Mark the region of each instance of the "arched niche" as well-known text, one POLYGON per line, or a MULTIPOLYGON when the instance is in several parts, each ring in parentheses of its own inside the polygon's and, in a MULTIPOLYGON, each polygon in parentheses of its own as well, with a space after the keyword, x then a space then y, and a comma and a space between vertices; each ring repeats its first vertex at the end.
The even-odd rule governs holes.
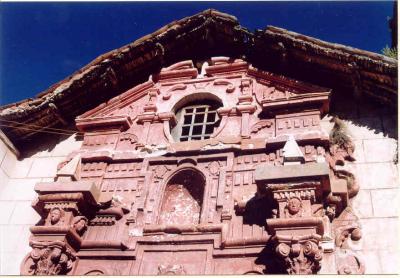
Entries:
POLYGON ((184 168, 175 173, 166 184, 160 209, 159 220, 159 224, 171 225, 182 224, 200 224, 200 217, 202 209, 204 192, 206 181, 204 176, 197 170, 193 168, 184 168))

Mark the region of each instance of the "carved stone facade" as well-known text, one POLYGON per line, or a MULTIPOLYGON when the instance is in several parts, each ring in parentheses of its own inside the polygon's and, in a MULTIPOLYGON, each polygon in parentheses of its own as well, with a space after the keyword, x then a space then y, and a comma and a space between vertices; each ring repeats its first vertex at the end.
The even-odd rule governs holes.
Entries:
POLYGON ((150 80, 135 87, 78 117, 75 124, 84 135, 82 147, 72 152, 58 167, 57 176, 53 182, 40 182, 34 187, 39 196, 32 206, 41 216, 40 224, 31 227, 30 252, 22 263, 21 273, 29 275, 63 274, 76 275, 255 274, 270 273, 317 274, 334 250, 338 262, 336 272, 340 274, 364 273, 363 261, 351 249, 349 242, 361 239, 361 229, 348 201, 356 195, 359 187, 354 174, 336 167, 352 159, 353 145, 330 144, 329 135, 321 128, 321 119, 329 110, 330 90, 258 70, 243 60, 217 57, 202 65, 201 74, 191 61, 179 62, 151 76, 150 80), (209 101, 218 103, 218 119, 209 138, 201 140, 179 141, 180 135, 172 136, 174 128, 179 127, 178 111, 189 105, 201 105, 209 101))

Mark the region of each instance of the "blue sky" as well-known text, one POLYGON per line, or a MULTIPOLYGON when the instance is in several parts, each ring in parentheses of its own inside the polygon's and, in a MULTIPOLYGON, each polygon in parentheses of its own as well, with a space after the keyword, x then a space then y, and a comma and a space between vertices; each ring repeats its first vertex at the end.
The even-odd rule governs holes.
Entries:
POLYGON ((0 106, 34 96, 88 63, 99 55, 131 42, 175 20, 195 14, 208 8, 213 8, 236 16, 241 24, 251 30, 262 29, 269 25, 273 25, 328 41, 347 45, 379 53, 384 46, 391 44, 387 18, 392 16, 393 1, 367 2, 314 2, 148 2, 48 3, 0 3, 0 106))

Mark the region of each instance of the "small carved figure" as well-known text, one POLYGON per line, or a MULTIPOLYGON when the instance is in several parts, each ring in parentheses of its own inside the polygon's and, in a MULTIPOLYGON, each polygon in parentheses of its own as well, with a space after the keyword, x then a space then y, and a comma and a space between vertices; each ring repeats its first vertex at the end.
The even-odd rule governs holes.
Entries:
POLYGON ((61 209, 57 207, 53 208, 52 208, 49 213, 50 217, 50 224, 53 225, 62 225, 63 223, 64 211, 61 209))
POLYGON ((87 227, 88 219, 86 217, 82 216, 75 216, 73 220, 73 227, 78 234, 82 236, 85 231, 86 231, 87 227))
POLYGON ((285 213, 286 217, 293 217, 297 216, 301 213, 302 207, 302 201, 298 198, 295 197, 288 200, 285 210, 285 213))

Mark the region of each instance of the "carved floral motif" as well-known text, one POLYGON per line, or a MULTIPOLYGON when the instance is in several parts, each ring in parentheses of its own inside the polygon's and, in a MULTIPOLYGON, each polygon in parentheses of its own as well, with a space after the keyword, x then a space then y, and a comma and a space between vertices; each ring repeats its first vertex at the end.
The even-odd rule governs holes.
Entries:
POLYGON ((25 275, 57 275, 66 274, 72 269, 73 263, 75 260, 75 256, 72 252, 63 242, 56 241, 54 242, 31 242, 32 247, 33 249, 25 260, 24 262, 22 274, 25 275))
POLYGON ((315 274, 321 267, 320 263, 322 259, 322 251, 318 244, 318 240, 314 239, 304 240, 294 239, 290 244, 289 242, 283 243, 283 242, 278 244, 275 250, 277 254, 281 259, 288 274, 315 274))

